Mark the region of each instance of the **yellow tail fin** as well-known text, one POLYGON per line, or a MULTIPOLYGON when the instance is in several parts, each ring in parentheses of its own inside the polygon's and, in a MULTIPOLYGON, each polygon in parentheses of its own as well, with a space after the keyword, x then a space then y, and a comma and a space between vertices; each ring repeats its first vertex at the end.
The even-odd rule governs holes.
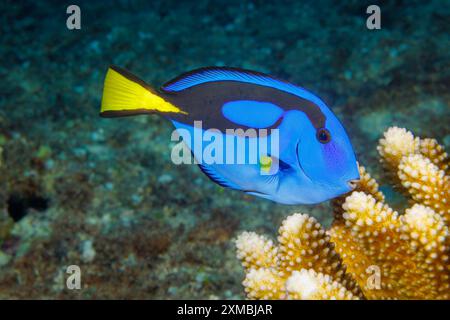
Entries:
POLYGON ((157 112, 166 113, 186 113, 170 103, 166 101, 156 93, 142 80, 125 70, 115 66, 111 66, 108 70, 104 83, 104 87, 103 92, 100 115, 106 117, 132 115, 157 112))

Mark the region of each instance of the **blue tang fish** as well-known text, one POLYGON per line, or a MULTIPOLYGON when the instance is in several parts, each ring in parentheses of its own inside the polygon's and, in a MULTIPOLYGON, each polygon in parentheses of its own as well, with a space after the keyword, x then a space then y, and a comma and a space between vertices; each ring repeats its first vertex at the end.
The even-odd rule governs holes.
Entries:
POLYGON ((321 99, 307 90, 295 85, 258 72, 226 67, 210 67, 198 69, 181 75, 163 85, 159 90, 155 90, 130 72, 112 65, 106 74, 100 115, 104 117, 125 116, 154 113, 162 115, 172 123, 197 161, 200 168, 211 180, 222 186, 238 190, 283 204, 314 204, 333 198, 351 191, 359 179, 358 165, 348 136, 341 123, 321 99), (209 140, 224 145, 223 154, 215 149, 215 156, 224 161, 200 161, 209 145, 203 141, 198 142, 195 137, 203 137, 208 133, 209 140), (224 158, 235 160, 236 155, 231 155, 231 151, 243 152, 245 161, 229 161, 224 158), (252 141, 262 142, 263 137, 269 146, 253 148, 248 147, 252 141), (229 144, 225 143, 232 135, 234 139, 229 144), (199 121, 200 127, 194 124, 199 121))

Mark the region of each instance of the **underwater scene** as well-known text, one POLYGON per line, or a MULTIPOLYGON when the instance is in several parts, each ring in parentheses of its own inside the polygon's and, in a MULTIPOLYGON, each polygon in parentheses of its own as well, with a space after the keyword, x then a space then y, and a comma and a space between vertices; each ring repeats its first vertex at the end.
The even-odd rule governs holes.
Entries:
POLYGON ((450 2, 446 1, 314 1, 209 0, 19 1, 0 1, 0 233, 0 299, 450 299, 450 175, 448 150, 450 146, 450 2))

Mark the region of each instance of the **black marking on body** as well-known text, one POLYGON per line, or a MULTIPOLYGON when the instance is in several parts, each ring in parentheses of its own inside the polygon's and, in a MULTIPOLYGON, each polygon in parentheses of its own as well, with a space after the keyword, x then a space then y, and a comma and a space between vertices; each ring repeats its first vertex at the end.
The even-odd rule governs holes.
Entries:
MULTIPOLYGON (((202 121, 202 125, 205 130, 212 128, 216 128, 223 132, 227 129, 232 129, 241 128, 245 130, 250 128, 243 125, 239 125, 225 118, 222 113, 222 107, 226 102, 241 100, 248 100, 273 103, 283 109, 284 111, 297 110, 305 113, 308 118, 316 129, 324 127, 326 118, 318 106, 312 102, 290 93, 274 88, 251 83, 223 80, 225 81, 218 81, 208 82, 193 86, 180 91, 162 91, 161 95, 164 99, 189 114, 178 114, 170 115, 170 119, 189 125, 193 125, 194 121, 202 121)), ((275 124, 265 129, 272 129, 277 127, 280 123, 281 118, 275 124)))

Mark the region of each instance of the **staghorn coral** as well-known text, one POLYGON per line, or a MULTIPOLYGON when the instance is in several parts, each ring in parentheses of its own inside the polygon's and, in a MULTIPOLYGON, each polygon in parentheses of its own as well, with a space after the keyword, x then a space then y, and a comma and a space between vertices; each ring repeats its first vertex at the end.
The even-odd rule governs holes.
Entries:
POLYGON ((420 139, 419 149, 419 153, 430 160, 434 164, 438 166, 442 171, 447 171, 449 167, 449 160, 448 156, 443 147, 434 139, 427 138, 423 139, 420 139))
POLYGON ((396 170, 402 157, 407 156, 411 154, 415 154, 419 152, 420 139, 416 137, 409 131, 404 128, 399 128, 394 126, 390 128, 384 133, 384 137, 380 139, 377 149, 381 157, 381 161, 383 164, 391 173, 395 173, 396 170))
POLYGON ((411 196, 414 201, 431 207, 448 221, 450 212, 450 181, 448 176, 449 158, 443 147, 434 139, 427 138, 423 139, 416 137, 409 131, 403 128, 391 127, 384 133, 384 137, 380 140, 378 148, 381 158, 381 162, 388 168, 394 183, 402 190, 411 196))
POLYGON ((245 232, 240 235, 239 239, 236 243, 238 250, 238 258, 240 258, 244 267, 249 268, 253 266, 257 266, 259 268, 264 268, 273 266, 278 264, 278 248, 274 246, 273 241, 268 239, 264 237, 251 232, 245 232))
POLYGON ((365 296, 372 299, 418 299, 435 298, 448 299, 449 282, 448 257, 448 228, 444 225, 442 217, 429 208, 416 204, 402 216, 390 208, 387 204, 377 201, 370 195, 360 192, 353 192, 346 200, 343 206, 345 211, 344 216, 345 224, 339 223, 333 225, 329 232, 338 252, 347 266, 347 270, 360 284, 365 296), (368 284, 368 280, 373 274, 366 272, 372 265, 380 270, 380 289, 374 290, 368 284), (357 258, 352 256, 356 246, 358 254, 357 258))
MULTIPOLYGON (((365 167, 358 164, 358 168, 360 176, 359 182, 354 191, 361 191, 371 195, 379 201, 384 202, 385 198, 384 194, 379 190, 379 185, 375 179, 371 177, 371 175, 366 171, 365 167)), ((345 200, 345 197, 339 197, 332 200, 332 204, 334 217, 334 220, 337 221, 342 219, 343 210, 342 206, 345 200)))
POLYGON ((419 154, 426 158, 441 170, 445 172, 448 170, 450 159, 444 149, 435 139, 427 138, 422 139, 418 137, 414 137, 413 133, 403 128, 394 127, 389 128, 384 134, 384 137, 380 139, 377 149, 380 155, 380 160, 381 162, 392 176, 395 179, 398 167, 402 159, 411 155, 419 154))
POLYGON ((319 297, 326 297, 339 299, 344 297, 353 298, 362 298, 361 290, 356 283, 345 271, 345 267, 325 231, 315 219, 304 214, 295 214, 286 218, 279 230, 278 245, 274 245, 272 241, 255 233, 245 232, 237 238, 236 243, 238 255, 247 271, 246 277, 243 283, 249 299, 294 299, 300 297, 309 297, 313 299, 319 297), (295 285, 296 279, 307 277, 310 281, 310 288, 316 288, 309 293, 301 292, 301 285, 295 285))
POLYGON ((332 280, 330 276, 318 273, 311 269, 307 270, 303 269, 300 271, 294 271, 286 283, 286 288, 289 294, 289 299, 316 300, 324 300, 328 299, 343 300, 347 300, 358 299, 340 283, 332 280))
POLYGON ((243 283, 248 297, 252 299, 352 299, 356 298, 377 299, 450 299, 450 270, 449 195, 448 156, 435 139, 421 139, 404 129, 393 127, 386 131, 378 147, 383 165, 389 170, 392 181, 409 194, 413 205, 401 214, 389 207, 377 183, 363 167, 359 166, 361 181, 352 193, 334 200, 334 221, 330 229, 325 231, 314 218, 298 213, 287 218, 279 229, 278 247, 271 241, 254 233, 243 233, 236 241, 238 255, 246 271, 246 277, 243 283))
POLYGON ((439 169, 431 160, 419 154, 415 154, 403 158, 400 163, 398 169, 398 176, 403 187, 407 189, 413 200, 433 208, 436 212, 440 213, 447 222, 450 221, 450 177, 446 175, 444 171, 439 169))

